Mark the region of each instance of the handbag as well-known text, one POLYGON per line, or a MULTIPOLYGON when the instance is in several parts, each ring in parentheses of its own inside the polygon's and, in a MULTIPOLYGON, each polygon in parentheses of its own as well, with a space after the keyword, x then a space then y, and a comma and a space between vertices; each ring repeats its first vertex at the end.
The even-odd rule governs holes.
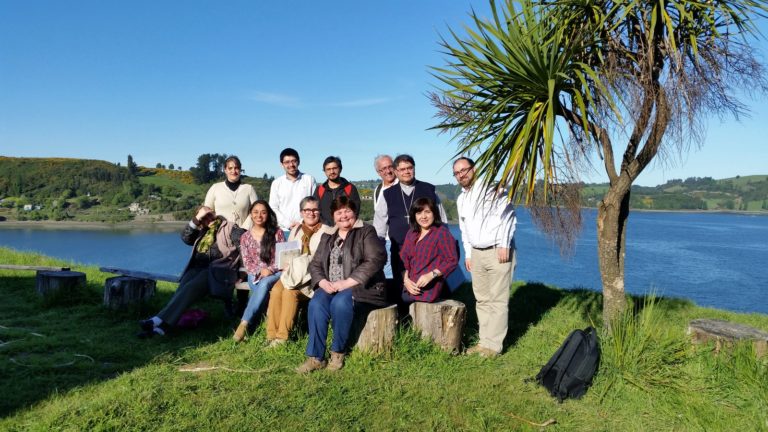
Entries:
POLYGON ((283 271, 280 277, 281 282, 286 289, 300 289, 307 285, 311 282, 311 276, 308 267, 311 260, 311 256, 307 254, 303 254, 292 258, 288 266, 283 271))

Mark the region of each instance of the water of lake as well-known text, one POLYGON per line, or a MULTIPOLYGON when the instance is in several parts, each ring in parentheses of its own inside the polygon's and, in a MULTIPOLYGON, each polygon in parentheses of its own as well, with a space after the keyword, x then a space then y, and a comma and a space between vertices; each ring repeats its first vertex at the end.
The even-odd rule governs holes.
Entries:
MULTIPOLYGON (((653 290, 660 295, 689 298, 701 305, 738 311, 768 313, 768 217, 733 214, 659 212, 633 212, 629 219, 626 261, 626 287, 629 292, 642 294, 653 290)), ((0 226, 0 245, 20 250, 38 252, 78 263, 120 267, 160 273, 178 274, 186 263, 190 250, 175 232, 154 232, 143 230, 101 231, 26 229, 7 229, 0 226)), ((597 260, 595 210, 585 210, 585 224, 572 258, 562 258, 557 250, 533 225, 527 212, 520 210, 515 236, 518 252, 518 264, 513 277, 517 280, 537 281, 563 288, 581 287, 598 290, 601 286, 597 260)), ((451 231, 459 238, 458 226, 451 226, 451 231)))

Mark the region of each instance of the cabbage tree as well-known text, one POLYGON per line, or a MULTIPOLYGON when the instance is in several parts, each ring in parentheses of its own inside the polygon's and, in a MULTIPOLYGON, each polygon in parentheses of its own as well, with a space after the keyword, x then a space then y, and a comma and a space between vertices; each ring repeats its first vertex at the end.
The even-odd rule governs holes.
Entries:
POLYGON ((579 180, 586 170, 602 166, 610 185, 598 205, 597 229, 599 265, 603 287, 603 318, 607 325, 626 307, 624 276, 626 239, 631 185, 654 158, 680 154, 703 141, 704 123, 714 116, 738 116, 746 111, 738 95, 763 93, 767 88, 762 64, 757 61, 750 44, 758 33, 754 18, 766 14, 766 0, 674 0, 626 1, 577 0, 506 0, 502 4, 491 0, 491 18, 480 18, 474 11, 462 37, 451 29, 449 37, 441 39, 448 64, 432 69, 441 83, 431 96, 441 122, 434 128, 450 133, 458 144, 457 154, 475 155, 479 177, 488 184, 498 182, 510 188, 510 197, 531 207, 544 228, 560 238, 574 239, 567 219, 580 223, 577 209, 579 180))

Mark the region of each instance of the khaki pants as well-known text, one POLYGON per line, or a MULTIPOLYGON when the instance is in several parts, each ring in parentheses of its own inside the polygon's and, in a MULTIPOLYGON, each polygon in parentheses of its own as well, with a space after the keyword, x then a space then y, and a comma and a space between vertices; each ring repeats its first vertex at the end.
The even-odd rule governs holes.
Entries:
POLYGON ((499 353, 502 351, 504 339, 508 329, 508 308, 513 271, 515 264, 515 250, 511 250, 510 262, 499 264, 496 249, 492 248, 485 250, 473 249, 471 255, 471 265, 472 287, 477 302, 476 306, 479 328, 479 345, 499 353))
POLYGON ((309 299, 299 290, 290 290, 285 288, 279 279, 273 286, 270 292, 267 315, 267 340, 280 339, 287 340, 294 323, 297 314, 299 303, 309 299))

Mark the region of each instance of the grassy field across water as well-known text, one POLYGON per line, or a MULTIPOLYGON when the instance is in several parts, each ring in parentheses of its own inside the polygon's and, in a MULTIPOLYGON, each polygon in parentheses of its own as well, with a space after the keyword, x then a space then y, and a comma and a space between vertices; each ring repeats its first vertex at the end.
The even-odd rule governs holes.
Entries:
MULTIPOLYGON (((320 430, 324 431, 385 430, 542 430, 534 423, 549 423, 545 430, 607 431, 686 430, 768 430, 768 359, 757 360, 748 344, 715 354, 709 346, 693 347, 684 331, 692 318, 721 318, 768 330, 768 316, 739 314, 704 308, 676 299, 634 299, 638 313, 627 316, 612 334, 601 331, 603 357, 595 382, 584 398, 558 404, 543 388, 525 380, 535 375, 571 330, 599 322, 601 294, 587 290, 562 290, 536 283, 516 282, 511 290, 509 332, 505 353, 494 359, 450 355, 423 341, 410 328, 400 328, 392 354, 374 357, 353 351, 344 369, 335 373, 323 371, 302 377, 293 371, 303 360, 307 331, 299 329, 296 341, 271 350, 265 349, 263 324, 245 344, 231 342, 233 322, 225 320, 220 302, 210 301, 197 305, 212 315, 206 324, 196 330, 179 332, 169 337, 137 340, 137 320, 158 311, 176 287, 162 282, 153 301, 141 309, 115 312, 100 306, 106 275, 94 268, 73 265, 73 269, 87 273, 87 288, 57 304, 46 304, 34 293, 34 271, 0 271, 0 430, 320 430)), ((62 261, 0 248, 0 264, 62 265, 62 261)), ((470 311, 465 344, 477 339, 477 325, 471 291, 467 285, 458 292, 470 311)))

